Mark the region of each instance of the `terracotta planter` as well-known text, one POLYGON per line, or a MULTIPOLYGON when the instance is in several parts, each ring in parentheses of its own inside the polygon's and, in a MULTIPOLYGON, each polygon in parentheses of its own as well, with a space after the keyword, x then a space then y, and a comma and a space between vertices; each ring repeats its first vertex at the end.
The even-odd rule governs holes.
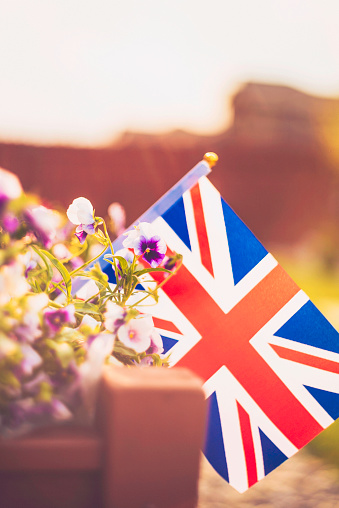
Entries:
POLYGON ((12 440, 0 441, 0 508, 192 508, 196 506, 200 451, 204 435, 205 411, 205 399, 200 379, 184 368, 162 369, 113 368, 109 367, 105 371, 99 391, 96 426, 92 428, 68 426, 38 430, 28 436, 12 440))

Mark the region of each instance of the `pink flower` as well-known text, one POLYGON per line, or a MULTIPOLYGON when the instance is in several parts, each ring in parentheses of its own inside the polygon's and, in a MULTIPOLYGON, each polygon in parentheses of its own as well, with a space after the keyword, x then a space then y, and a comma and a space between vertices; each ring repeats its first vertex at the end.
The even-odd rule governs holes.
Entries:
POLYGON ((61 328, 63 326, 67 324, 76 324, 75 313, 75 308, 73 304, 71 304, 63 308, 57 309, 53 309, 49 308, 45 309, 43 316, 44 318, 44 323, 49 330, 51 335, 58 332, 61 328))
POLYGON ((18 218, 13 214, 9 212, 8 212, 4 214, 2 221, 3 228, 8 232, 10 233, 14 233, 16 232, 18 228, 20 223, 18 218))

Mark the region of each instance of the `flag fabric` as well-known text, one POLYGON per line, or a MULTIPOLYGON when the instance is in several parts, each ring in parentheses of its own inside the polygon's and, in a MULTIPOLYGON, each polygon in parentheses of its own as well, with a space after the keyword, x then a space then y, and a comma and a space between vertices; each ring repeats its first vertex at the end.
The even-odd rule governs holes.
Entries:
MULTIPOLYGON (((204 453, 217 472, 241 493, 261 479, 304 446, 339 416, 339 336, 337 332, 223 199, 206 176, 209 170, 207 163, 201 162, 177 185, 139 219, 151 222, 168 246, 168 253, 175 252, 183 254, 183 264, 177 273, 159 291, 159 303, 146 309, 153 315, 155 325, 163 338, 165 356, 170 353, 170 365, 186 366, 203 378, 205 392, 209 402, 209 413, 204 453)), ((114 276, 112 268, 102 259, 100 263, 114 285, 114 276)), ((161 272, 152 275, 157 282, 164 276, 161 272)), ((114 244, 116 249, 120 247, 123 237, 114 244)))

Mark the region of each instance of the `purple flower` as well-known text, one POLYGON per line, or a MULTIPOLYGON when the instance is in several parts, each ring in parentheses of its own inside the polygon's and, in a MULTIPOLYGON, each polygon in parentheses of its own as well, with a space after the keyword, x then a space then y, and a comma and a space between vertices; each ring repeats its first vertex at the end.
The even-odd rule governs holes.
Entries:
POLYGON ((80 224, 76 229, 75 234, 79 240, 82 245, 84 243, 86 239, 88 234, 94 234, 95 232, 94 224, 90 224, 86 225, 84 224, 80 224))
POLYGON ((134 249, 136 255, 141 255, 143 259, 149 263, 152 268, 159 266, 164 258, 166 250, 166 246, 159 236, 155 236, 148 238, 141 236, 139 240, 139 244, 134 249))
POLYGON ((165 243, 155 232, 150 224, 142 222, 132 230, 131 230, 124 234, 128 237, 123 241, 123 246, 127 248, 133 248, 136 255, 141 257, 151 265, 152 268, 156 268, 164 259, 167 248, 165 243))
POLYGON ((56 333, 60 330, 63 325, 70 324, 76 324, 75 313, 75 308, 73 304, 71 304, 66 307, 58 309, 51 309, 49 308, 44 311, 44 323, 49 330, 50 334, 56 333))
POLYGON ((13 214, 9 212, 8 212, 4 214, 2 221, 3 228, 8 232, 11 233, 15 233, 19 226, 19 219, 13 214))

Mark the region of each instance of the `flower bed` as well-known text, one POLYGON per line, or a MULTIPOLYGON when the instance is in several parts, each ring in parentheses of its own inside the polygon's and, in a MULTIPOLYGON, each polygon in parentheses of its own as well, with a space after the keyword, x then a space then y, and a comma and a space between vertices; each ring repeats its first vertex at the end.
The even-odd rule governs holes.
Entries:
POLYGON ((3 436, 16 436, 47 423, 74 420, 80 423, 90 422, 93 417, 96 388, 104 363, 135 366, 168 366, 168 360, 163 354, 162 340, 144 304, 156 304, 159 290, 180 268, 181 256, 176 254, 166 258, 166 245, 150 224, 143 222, 125 234, 124 248, 115 253, 108 230, 120 233, 123 229, 124 212, 120 204, 112 203, 108 220, 96 216, 92 205, 85 197, 76 198, 69 207, 66 214, 44 206, 37 197, 25 195, 16 176, 0 167, 0 431, 3 436), (117 283, 111 285, 96 260, 104 255, 112 267, 112 275, 117 283), (158 283, 146 280, 153 271, 162 272, 162 281, 158 283))

